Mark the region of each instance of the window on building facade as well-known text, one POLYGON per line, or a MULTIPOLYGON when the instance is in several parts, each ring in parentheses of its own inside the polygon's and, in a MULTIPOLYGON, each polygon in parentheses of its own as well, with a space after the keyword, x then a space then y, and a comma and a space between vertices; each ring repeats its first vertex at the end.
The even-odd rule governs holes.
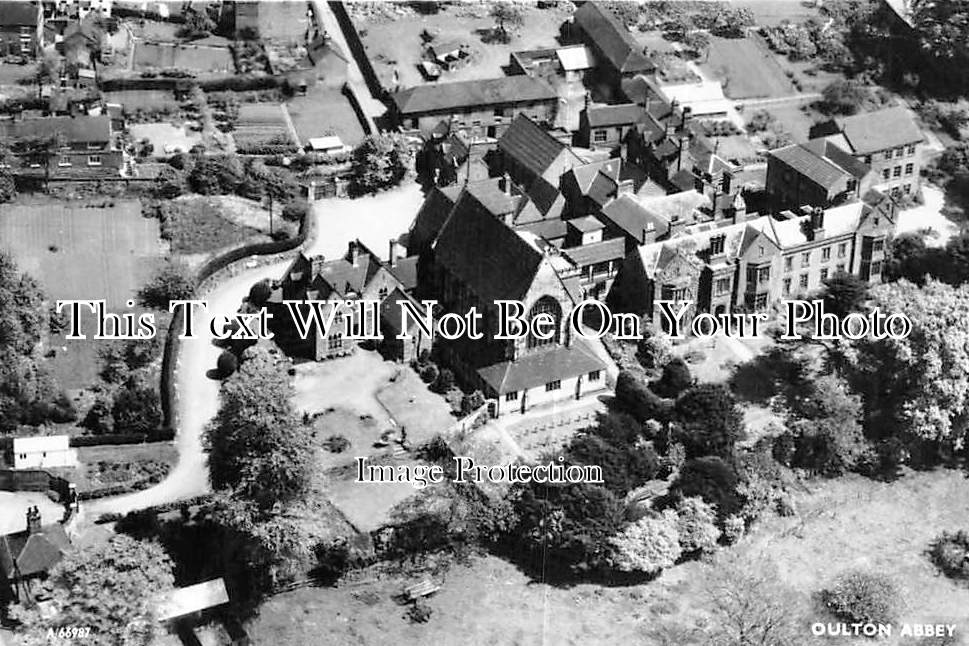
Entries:
POLYGON ((58 161, 58 166, 61 167, 69 167, 72 165, 71 161, 69 157, 60 157, 58 161))
POLYGON ((327 346, 329 351, 335 351, 339 350, 343 348, 343 337, 341 333, 333 331, 328 337, 327 346))
POLYGON ((791 256, 786 256, 784 259, 784 270, 787 271, 791 271, 793 264, 793 257, 791 256))
POLYGON ((846 265, 844 264, 838 264, 836 267, 836 271, 839 272, 845 272, 846 270, 846 265))
POLYGON ((870 272, 871 276, 880 275, 882 267, 882 261, 876 261, 871 263, 870 272))
POLYGON ((730 289, 731 282, 729 278, 717 278, 715 285, 715 293, 718 295, 722 295, 728 293, 730 289))
POLYGON ((809 279, 807 274, 801 274, 799 278, 799 287, 802 289, 806 289, 809 283, 809 279))
POLYGON ((840 243, 838 246, 838 258, 844 258, 846 255, 847 247, 847 243, 840 243))
POLYGON ((822 250, 822 261, 827 261, 830 259, 831 255, 831 248, 829 247, 824 247, 822 250))
POLYGON ((546 392, 551 392, 557 390, 561 388, 561 380, 554 380, 554 381, 547 383, 545 387, 546 392))
POLYGON ((907 148, 907 154, 909 155, 913 155, 915 154, 916 148, 915 144, 909 144, 907 148))
POLYGON ((723 253, 725 246, 725 235, 719 235, 711 238, 710 241, 710 252, 711 256, 715 256, 723 253))
POLYGON ((897 196, 901 193, 900 188, 901 187, 895 186, 891 188, 891 190, 890 194, 893 196, 897 196))
POLYGON ((907 163, 905 166, 905 175, 912 175, 914 171, 914 164, 912 163, 907 163))
POLYGON ((783 293, 785 294, 789 294, 791 290, 791 284, 792 282, 790 278, 786 278, 784 279, 783 280, 783 293))
MULTIPOLYGON (((530 348, 557 344, 562 316, 562 311, 558 302, 553 297, 545 296, 538 300, 529 313, 529 321, 532 321, 537 316, 541 314, 549 314, 554 322, 553 331, 550 338, 546 339, 540 338, 530 331, 526 339, 526 346, 530 348)), ((530 330, 534 327, 530 325, 530 330)))
POLYGON ((910 193, 911 191, 912 186, 909 182, 903 186, 903 192, 906 193, 910 193))
POLYGON ((596 143, 604 143, 607 139, 607 131, 600 129, 593 131, 593 141, 596 143))
POLYGON ((893 155, 897 158, 898 158, 902 157, 904 153, 904 148, 900 147, 895 149, 895 154, 893 155))
POLYGON ((688 288, 684 287, 682 288, 676 288, 671 291, 672 299, 674 301, 683 301, 689 299, 689 292, 688 288))
POLYGON ((872 243, 872 252, 877 253, 882 252, 884 248, 884 239, 875 239, 872 243))
POLYGON ((762 284, 767 283, 770 279, 770 267, 769 266, 765 267, 758 268, 758 283, 762 284))
POLYGON ((518 391, 513 391, 515 392, 510 392, 505 395, 505 401, 516 401, 518 398, 518 391))
POLYGON ((754 308, 757 310, 762 310, 766 309, 768 300, 768 294, 765 292, 761 292, 756 295, 754 302, 754 308))
POLYGON ((887 150, 889 151, 885 151, 883 156, 885 160, 891 160, 892 158, 892 150, 887 150))
POLYGON ((378 291, 378 298, 381 300, 385 299, 388 295, 388 288, 386 287, 381 287, 378 291))
POLYGON ((806 252, 801 254, 801 266, 804 267, 808 267, 810 264, 810 252, 806 252))
POLYGON ((820 273, 820 277, 821 281, 826 281, 829 275, 829 272, 828 268, 822 268, 820 273))
POLYGON ((847 181, 847 191, 849 192, 853 192, 856 190, 857 186, 857 181, 853 179, 847 181))
POLYGON ((588 373, 588 380, 591 382, 595 382, 600 380, 601 376, 601 370, 596 370, 588 373))
POLYGON ((887 180, 890 179, 891 173, 890 169, 885 168, 882 173, 883 177, 883 179, 887 180))
POLYGON ((902 173, 902 165, 898 165, 893 168, 893 177, 900 177, 902 173))
POLYGON ((870 165, 872 161, 872 156, 870 155, 866 155, 864 159, 864 163, 870 165))
POLYGON ((100 155, 88 155, 87 160, 87 166, 102 166, 102 159, 100 155))

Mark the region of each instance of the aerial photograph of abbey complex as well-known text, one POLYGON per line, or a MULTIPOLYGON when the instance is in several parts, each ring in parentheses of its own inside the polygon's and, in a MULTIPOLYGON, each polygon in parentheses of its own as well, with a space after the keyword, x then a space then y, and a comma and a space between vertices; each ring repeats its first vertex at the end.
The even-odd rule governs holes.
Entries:
POLYGON ((969 646, 969 0, 0 0, 0 646, 969 646))

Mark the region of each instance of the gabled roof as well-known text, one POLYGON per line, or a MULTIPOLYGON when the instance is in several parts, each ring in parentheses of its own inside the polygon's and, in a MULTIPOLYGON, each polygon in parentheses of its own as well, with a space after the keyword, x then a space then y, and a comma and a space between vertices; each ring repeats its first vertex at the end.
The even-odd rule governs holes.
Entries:
POLYGON ((527 291, 545 256, 501 221, 470 189, 462 194, 434 244, 436 262, 454 275, 481 300, 487 302, 499 299, 520 299, 527 291))
POLYGON ((525 75, 517 75, 491 79, 422 85, 399 91, 391 97, 402 115, 415 115, 425 113, 446 112, 470 107, 487 106, 511 103, 530 103, 546 101, 557 101, 557 94, 548 84, 541 80, 525 75))
POLYGON ((412 255, 422 253, 425 247, 429 246, 437 236, 454 206, 462 190, 462 186, 455 185, 446 187, 435 187, 430 190, 416 216, 410 231, 408 253, 412 255))
POLYGON ((556 218, 531 222, 521 225, 517 225, 515 229, 521 231, 525 231, 550 241, 559 240, 567 235, 568 229, 567 221, 556 218))
POLYGON ((387 264, 387 269, 401 285, 404 290, 409 291, 414 290, 417 286, 417 267, 419 256, 414 255, 396 259, 393 265, 387 264))
POLYGON ((603 229, 604 225, 596 217, 589 215, 568 220, 567 223, 579 231, 584 233, 597 231, 603 229))
POLYGON ((655 232, 657 226, 645 216, 644 211, 632 194, 622 194, 604 206, 600 212, 603 216, 626 234, 641 243, 649 232, 655 232))
POLYGON ((5 576, 10 579, 32 576, 46 572, 58 562, 71 547, 70 540, 59 522, 42 527, 34 533, 25 530, 0 537, 0 568, 5 576))
POLYGON ((3 121, 1 126, 3 137, 9 141, 41 139, 48 138, 58 133, 62 134, 67 142, 91 143, 101 143, 109 141, 111 137, 111 118, 105 115, 100 116, 52 117, 14 121, 3 121))
MULTIPOLYGON (((568 147, 556 139, 549 133, 525 115, 520 113, 514 120, 508 128, 498 140, 498 147, 503 154, 511 158, 537 176, 542 176, 568 147)), ((575 156, 570 150, 568 154, 575 156)))
POLYGON ((0 3, 0 26, 37 26, 40 20, 40 13, 38 10, 38 3, 34 2, 26 2, 22 0, 2 0, 0 3))
POLYGON ((800 174, 828 190, 846 176, 860 179, 870 172, 869 167, 841 150, 834 144, 824 139, 816 139, 803 144, 795 144, 769 152, 770 156, 782 162, 800 174))
POLYGON ((479 376, 500 395, 541 386, 553 381, 567 379, 605 368, 603 363, 582 340, 576 339, 571 346, 556 345, 545 350, 526 354, 513 361, 507 361, 487 366, 478 370, 479 376))
POLYGON ((583 267, 601 262, 623 258, 625 254, 625 239, 618 237, 594 243, 562 249, 561 253, 571 260, 576 266, 583 267))
POLYGON ((586 112, 588 123, 591 128, 643 123, 648 122, 649 118, 644 107, 635 103, 612 105, 590 105, 586 112))
MULTIPOLYGON (((380 304, 381 330, 383 330, 385 337, 395 337, 403 331, 400 326, 402 317, 401 312, 403 306, 402 303, 410 303, 419 311, 423 310, 422 306, 414 299, 400 289, 400 288, 395 288, 380 304)), ((411 329, 415 328, 419 325, 413 319, 409 319, 411 323, 411 329)))
POLYGON ((899 106, 837 119, 835 121, 851 147, 852 152, 857 155, 865 155, 887 149, 922 141, 924 136, 907 108, 899 106))
POLYGON ((574 21, 594 43, 615 70, 622 73, 652 72, 657 66, 642 52, 643 47, 639 45, 623 24, 605 7, 594 1, 588 1, 577 9, 574 15, 574 21))
MULTIPOLYGON (((871 207, 863 202, 853 202, 841 206, 825 209, 823 219, 823 238, 832 238, 856 231, 861 222, 864 215, 871 207)), ((810 214, 784 220, 777 220, 770 218, 771 229, 781 249, 795 247, 814 241, 807 234, 810 214)))

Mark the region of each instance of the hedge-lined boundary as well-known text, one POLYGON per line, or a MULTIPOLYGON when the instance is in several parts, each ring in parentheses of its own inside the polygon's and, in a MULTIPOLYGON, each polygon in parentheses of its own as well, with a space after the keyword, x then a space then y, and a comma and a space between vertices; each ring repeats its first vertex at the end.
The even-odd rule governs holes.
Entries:
POLYGON ((72 436, 69 443, 72 448, 108 445, 120 445, 139 444, 149 442, 173 441, 176 432, 170 428, 163 428, 158 431, 149 434, 143 433, 132 433, 72 436))
MULTIPOLYGON (((287 240, 249 244, 229 251, 206 262, 199 270, 195 281, 200 288, 205 281, 235 262, 254 256, 267 256, 291 251, 302 245, 310 236, 313 224, 313 217, 308 213, 302 221, 299 234, 287 240)), ((172 432, 173 436, 178 427, 177 410, 177 390, 174 383, 178 352, 181 341, 179 333, 183 325, 181 309, 171 319, 163 353, 160 384, 161 404, 164 429, 172 432)))

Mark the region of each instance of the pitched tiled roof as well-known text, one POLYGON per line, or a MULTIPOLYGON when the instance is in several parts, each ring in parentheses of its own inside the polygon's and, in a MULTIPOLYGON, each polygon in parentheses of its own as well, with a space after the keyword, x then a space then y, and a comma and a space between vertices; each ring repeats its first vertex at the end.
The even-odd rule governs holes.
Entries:
POLYGON ((647 232, 656 231, 656 226, 646 215, 644 210, 632 195, 623 194, 610 202, 602 208, 601 213, 606 219, 610 221, 627 235, 640 243, 644 240, 647 232))
POLYGON ((574 21, 595 44, 615 70, 623 73, 652 72, 656 67, 652 60, 642 53, 643 47, 639 45, 622 23, 605 7, 594 1, 588 1, 577 9, 574 15, 574 21))
POLYGON ((417 284, 417 265, 419 256, 415 255, 397 259, 393 266, 387 265, 388 270, 401 284, 404 290, 410 291, 416 288, 417 284))
POLYGON ((67 142, 94 143, 106 142, 110 140, 111 130, 111 118, 103 114, 98 116, 52 117, 0 122, 4 138, 9 141, 18 140, 45 139, 58 133, 62 134, 67 142))
POLYGON ((908 109, 900 106, 841 118, 835 120, 851 147, 853 154, 864 155, 887 149, 922 141, 924 136, 908 109))
POLYGON ((425 199, 416 217, 409 233, 408 247, 408 253, 413 255, 422 253, 426 247, 432 244, 455 204, 462 190, 461 186, 455 185, 447 187, 436 187, 432 189, 425 199))
POLYGON ((537 176, 542 175, 567 148, 544 129, 530 119, 526 115, 520 114, 498 140, 498 147, 503 154, 511 158, 537 176))
POLYGON ((587 117, 590 127, 613 126, 648 122, 649 118, 644 107, 635 103, 607 105, 591 105, 587 110, 587 117))
POLYGON ((518 230, 529 232, 546 240, 557 240, 563 238, 567 235, 567 221, 556 218, 527 223, 523 225, 514 227, 518 230))
POLYGON ((807 178, 813 182, 827 189, 833 186, 850 173, 821 154, 817 154, 814 149, 805 145, 795 144, 769 152, 771 157, 785 164, 799 174, 807 178))
POLYGON ((23 0, 4 0, 0 2, 0 26, 36 26, 39 21, 38 3, 34 2, 27 2, 23 0))
POLYGON ((587 346, 582 340, 576 339, 571 346, 556 345, 547 349, 525 355, 514 361, 507 361, 491 365, 477 370, 480 377, 500 395, 541 386, 553 381, 566 379, 604 369, 604 365, 587 346))
POLYGON ((462 194, 434 244, 436 262, 453 274, 481 300, 488 302, 498 299, 518 299, 526 293, 543 259, 544 255, 498 219, 471 191, 467 190, 462 194))
MULTIPOLYGON (((395 337, 402 332, 401 327, 401 317, 402 303, 409 303, 415 307, 418 311, 423 311, 423 307, 414 299, 396 287, 380 304, 381 328, 385 336, 395 337)), ((411 319, 412 330, 418 324, 411 319)))
POLYGON ((60 560, 65 552, 70 549, 70 542, 61 524, 55 523, 43 527, 38 531, 31 533, 26 530, 0 537, 0 567, 7 578, 27 577, 47 572, 55 564, 60 560))
POLYGON ((770 216, 763 216, 749 221, 725 225, 713 222, 690 228, 683 234, 670 239, 640 246, 638 252, 644 269, 649 277, 654 277, 656 272, 664 267, 678 255, 689 258, 693 262, 701 262, 697 255, 709 249, 711 238, 724 236, 724 258, 736 258, 743 252, 745 243, 759 236, 762 231, 769 228, 770 216))
POLYGON ((557 93, 544 81, 525 75, 518 75, 491 79, 422 85, 400 91, 393 95, 393 100, 401 114, 406 115, 440 112, 478 106, 488 106, 509 103, 525 103, 557 100, 557 93))
MULTIPOLYGON (((823 227, 823 236, 827 238, 836 237, 857 230, 867 209, 872 208, 863 202, 854 202, 824 210, 823 227)), ((807 234, 807 229, 805 225, 810 219, 810 214, 784 220, 776 220, 770 218, 771 230, 779 245, 783 248, 795 247, 813 241, 807 234)))
POLYGON ((598 219, 593 216, 589 215, 568 220, 568 224, 574 227, 581 232, 590 232, 600 230, 605 227, 598 219))

